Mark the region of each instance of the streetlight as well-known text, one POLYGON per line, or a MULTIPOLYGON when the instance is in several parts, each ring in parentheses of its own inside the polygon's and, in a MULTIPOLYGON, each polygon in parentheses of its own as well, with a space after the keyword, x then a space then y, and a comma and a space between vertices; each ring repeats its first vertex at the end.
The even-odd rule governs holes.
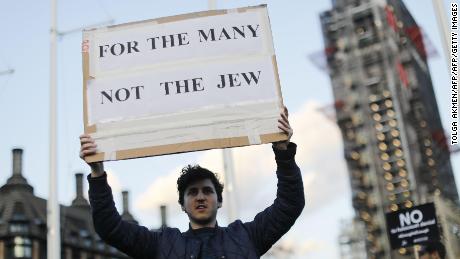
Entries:
POLYGON ((68 33, 79 31, 83 28, 71 30, 63 33, 57 33, 57 0, 51 0, 51 11, 50 34, 50 104, 49 108, 50 118, 50 128, 49 135, 50 139, 49 148, 49 165, 50 169, 49 176, 49 197, 47 201, 47 258, 52 259, 59 259, 61 255, 60 224, 60 212, 58 200, 57 175, 57 123, 57 83, 56 85, 57 77, 56 67, 57 61, 57 35, 62 36, 68 33))

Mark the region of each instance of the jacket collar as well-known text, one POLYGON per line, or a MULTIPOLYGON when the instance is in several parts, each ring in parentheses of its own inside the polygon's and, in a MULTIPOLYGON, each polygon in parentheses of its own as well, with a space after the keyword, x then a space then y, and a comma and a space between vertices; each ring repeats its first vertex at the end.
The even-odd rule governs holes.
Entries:
POLYGON ((190 222, 189 224, 189 228, 185 233, 184 231, 184 236, 189 237, 195 236, 196 234, 204 232, 209 232, 214 231, 216 234, 221 229, 218 225, 217 221, 215 227, 205 227, 197 229, 192 229, 190 222))

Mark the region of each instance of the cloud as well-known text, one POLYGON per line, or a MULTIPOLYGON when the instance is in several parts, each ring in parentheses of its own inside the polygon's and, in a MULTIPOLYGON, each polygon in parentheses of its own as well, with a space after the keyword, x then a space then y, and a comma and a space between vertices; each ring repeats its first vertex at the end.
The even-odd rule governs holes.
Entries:
MULTIPOLYGON (((291 111, 290 122, 295 132, 292 141, 298 144, 296 160, 302 172, 307 203, 303 215, 307 214, 328 205, 333 200, 344 195, 348 189, 347 177, 340 132, 336 124, 319 111, 320 104, 309 102, 296 112, 291 111)), ((274 155, 270 145, 260 145, 232 149, 235 173, 235 192, 231 195, 236 201, 239 217, 243 220, 251 220, 257 213, 272 203, 276 195, 276 180, 274 155)), ((135 202, 135 207, 143 214, 151 217, 146 221, 153 225, 159 224, 159 220, 154 222, 151 215, 159 215, 158 209, 161 204, 168 204, 168 220, 171 225, 177 223, 187 226, 188 220, 181 210, 177 203, 176 181, 182 164, 177 166, 176 170, 158 178, 135 202)), ((197 162, 201 165, 221 175, 221 181, 225 180, 223 176, 222 150, 211 150, 202 153, 197 162)), ((224 189, 224 202, 218 218, 219 223, 227 223, 227 212, 229 201, 224 189)), ((299 242, 298 246, 306 246, 299 242)))
POLYGON ((108 169, 106 170, 107 176, 107 180, 109 184, 112 189, 112 191, 115 195, 115 193, 120 193, 121 191, 121 185, 118 177, 117 176, 115 171, 112 170, 114 169, 108 169))
POLYGON ((168 174, 163 176, 158 177, 154 183, 148 187, 147 191, 140 195, 140 198, 136 201, 135 206, 138 209, 142 211, 146 211, 159 208, 162 205, 168 205, 168 207, 178 207, 177 203, 178 197, 176 189, 176 184, 178 173, 182 167, 178 167, 168 174))
POLYGON ((123 189, 120 181, 118 177, 116 172, 112 169, 106 169, 107 177, 108 184, 109 184, 112 190, 112 194, 114 198, 114 201, 118 204, 117 209, 120 213, 122 210, 122 206, 121 208, 122 200, 122 195, 121 193, 123 189))
POLYGON ((285 238, 276 244, 275 247, 278 247, 279 250, 291 251, 295 251, 298 254, 306 254, 320 251, 324 249, 328 246, 326 243, 316 240, 309 239, 301 240, 290 238, 285 238))
POLYGON ((324 255, 329 253, 329 258, 333 258, 334 256, 333 248, 330 244, 323 240, 314 239, 307 239, 303 238, 299 239, 290 238, 285 236, 274 245, 263 257, 268 259, 275 258, 290 258, 294 259, 307 258, 325 258, 324 255))
POLYGON ((293 127, 297 132, 294 139, 299 145, 296 159, 303 173, 304 184, 307 201, 307 210, 315 210, 336 198, 341 196, 348 191, 348 181, 346 163, 343 157, 343 148, 340 131, 335 122, 327 118, 324 114, 319 111, 319 105, 314 103, 307 103, 299 112, 293 115, 293 127))

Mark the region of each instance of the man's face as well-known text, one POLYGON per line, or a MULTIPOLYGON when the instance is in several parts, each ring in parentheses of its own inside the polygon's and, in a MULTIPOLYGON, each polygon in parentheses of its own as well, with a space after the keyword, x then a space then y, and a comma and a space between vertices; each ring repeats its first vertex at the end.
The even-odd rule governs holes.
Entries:
POLYGON ((218 202, 217 195, 214 185, 210 179, 205 179, 196 182, 192 184, 185 189, 184 196, 184 204, 183 208, 189 217, 192 228, 210 227, 214 227, 215 225, 217 210, 221 207, 221 203, 218 202))

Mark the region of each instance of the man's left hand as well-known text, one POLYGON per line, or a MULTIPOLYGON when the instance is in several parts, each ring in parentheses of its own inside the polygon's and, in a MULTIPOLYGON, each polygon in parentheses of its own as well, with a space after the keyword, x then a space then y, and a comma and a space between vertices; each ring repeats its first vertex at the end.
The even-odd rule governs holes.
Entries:
POLYGON ((273 145, 276 149, 281 150, 286 150, 291 138, 293 134, 293 130, 290 125, 289 122, 288 117, 289 115, 288 110, 285 106, 284 109, 282 113, 280 113, 280 117, 278 120, 278 128, 282 130, 285 134, 287 134, 288 139, 284 141, 274 142, 273 145))

